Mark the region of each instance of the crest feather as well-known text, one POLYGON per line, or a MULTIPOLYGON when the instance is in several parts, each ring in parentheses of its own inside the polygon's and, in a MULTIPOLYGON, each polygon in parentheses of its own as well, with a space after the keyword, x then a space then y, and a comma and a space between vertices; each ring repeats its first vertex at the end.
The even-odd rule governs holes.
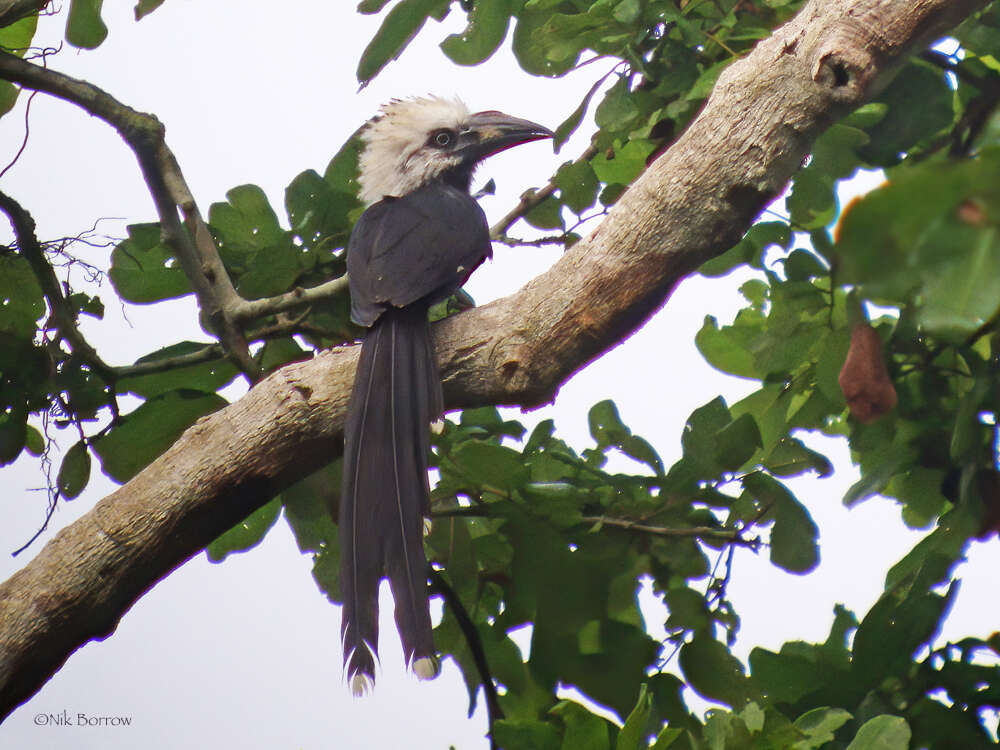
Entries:
POLYGON ((434 131, 442 128, 461 130, 471 112, 459 98, 428 96, 393 100, 381 107, 378 114, 369 121, 360 134, 365 147, 359 159, 360 199, 366 203, 373 203, 388 195, 400 196, 411 192, 455 163, 448 155, 425 149, 428 137, 434 131))

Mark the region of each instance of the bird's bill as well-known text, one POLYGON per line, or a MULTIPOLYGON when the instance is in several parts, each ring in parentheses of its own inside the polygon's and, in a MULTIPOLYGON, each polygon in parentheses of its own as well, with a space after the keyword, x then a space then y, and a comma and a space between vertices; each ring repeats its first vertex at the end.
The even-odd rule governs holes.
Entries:
POLYGON ((524 119, 513 117, 497 111, 484 111, 473 114, 468 120, 469 130, 468 135, 475 139, 461 150, 468 156, 478 160, 515 146, 532 141, 553 137, 554 133, 549 129, 537 123, 524 119))

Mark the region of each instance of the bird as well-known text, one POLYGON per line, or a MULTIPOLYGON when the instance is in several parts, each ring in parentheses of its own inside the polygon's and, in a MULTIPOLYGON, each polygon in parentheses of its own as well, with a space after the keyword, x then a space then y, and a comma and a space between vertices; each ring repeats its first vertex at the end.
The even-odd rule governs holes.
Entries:
POLYGON ((540 124, 492 110, 472 113, 460 99, 429 96, 391 100, 360 130, 359 199, 367 205, 348 239, 346 261, 353 323, 366 328, 345 420, 342 488, 339 509, 340 579, 343 602, 341 634, 347 678, 356 697, 373 688, 378 642, 378 586, 388 577, 395 604, 395 619, 407 664, 420 679, 433 678, 439 671, 429 611, 423 535, 430 504, 427 465, 431 429, 443 427, 444 398, 428 318, 429 307, 460 289, 475 269, 492 255, 488 220, 470 190, 474 170, 487 157, 520 144, 553 137, 553 132, 540 124))

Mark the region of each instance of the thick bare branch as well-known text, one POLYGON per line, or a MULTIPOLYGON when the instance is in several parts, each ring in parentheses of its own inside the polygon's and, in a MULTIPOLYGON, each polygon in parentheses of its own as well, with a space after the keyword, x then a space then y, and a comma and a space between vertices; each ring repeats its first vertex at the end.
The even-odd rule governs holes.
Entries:
MULTIPOLYGON (((512 296, 444 321, 434 329, 449 407, 502 403, 530 406, 547 401, 574 370, 613 346, 647 320, 688 272, 734 243, 801 164, 818 135, 838 117, 872 97, 903 61, 986 0, 811 0, 798 16, 725 71, 705 108, 686 133, 639 178, 590 237, 577 243, 546 273, 512 296)), ((354 348, 339 348, 282 369, 253 388, 246 397, 193 426, 159 459, 46 545, 37 558, 0 587, 0 715, 32 695, 78 646, 112 631, 120 617, 144 591, 270 497, 338 454, 344 413, 356 356, 354 348)))

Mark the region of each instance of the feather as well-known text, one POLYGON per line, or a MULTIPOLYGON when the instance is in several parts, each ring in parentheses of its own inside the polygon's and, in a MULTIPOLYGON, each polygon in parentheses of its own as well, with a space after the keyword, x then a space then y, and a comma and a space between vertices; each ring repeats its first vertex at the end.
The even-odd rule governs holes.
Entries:
POLYGON ((344 600, 342 635, 347 673, 354 692, 365 692, 373 681, 378 637, 378 588, 381 578, 388 577, 395 602, 395 617, 406 660, 422 678, 437 673, 428 603, 425 557, 423 547, 424 516, 430 507, 427 468, 430 422, 440 416, 442 407, 441 387, 431 343, 426 305, 414 305, 385 312, 372 328, 363 345, 347 416, 343 489, 340 509, 341 583, 344 600))

